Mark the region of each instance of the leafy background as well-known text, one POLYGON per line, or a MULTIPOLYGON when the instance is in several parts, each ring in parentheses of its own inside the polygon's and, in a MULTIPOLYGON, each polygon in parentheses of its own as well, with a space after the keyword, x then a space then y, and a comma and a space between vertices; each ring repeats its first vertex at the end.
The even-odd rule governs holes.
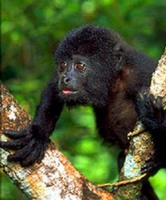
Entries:
MULTIPOLYGON (((119 0, 101 0, 97 1, 93 0, 46 0, 40 1, 26 0, 22 1, 18 0, 4 0, 1 6, 1 16, 2 20, 1 25, 1 55, 2 59, 1 66, 1 78, 7 87, 25 109, 29 113, 33 116, 40 97, 40 94, 51 74, 54 66, 54 59, 53 55, 58 43, 69 30, 84 24, 91 23, 113 28, 123 36, 128 43, 152 57, 158 60, 163 53, 166 39, 166 0, 127 0, 123 1, 119 0)), ((61 150, 82 173, 90 180, 95 183, 103 183, 117 180, 117 155, 119 150, 114 147, 108 147, 104 146, 95 129, 95 123, 92 111, 90 107, 82 108, 70 110, 65 109, 58 123, 55 133, 52 138, 61 150)), ((1 171, 1 190, 0 197, 2 200, 27 199, 10 181, 6 175, 1 171)), ((154 177, 150 178, 152 184, 159 197, 164 200, 166 195, 166 170, 162 169, 154 177)))

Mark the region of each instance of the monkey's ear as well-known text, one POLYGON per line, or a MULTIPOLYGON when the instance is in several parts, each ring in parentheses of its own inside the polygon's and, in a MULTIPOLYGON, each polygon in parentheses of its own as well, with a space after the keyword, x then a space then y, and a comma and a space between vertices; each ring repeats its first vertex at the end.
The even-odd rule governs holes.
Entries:
POLYGON ((115 56, 119 59, 117 60, 122 60, 124 53, 124 49, 122 45, 122 43, 118 42, 120 43, 116 43, 114 47, 115 56))
POLYGON ((114 49, 116 51, 120 51, 122 48, 122 44, 119 42, 115 44, 114 49))

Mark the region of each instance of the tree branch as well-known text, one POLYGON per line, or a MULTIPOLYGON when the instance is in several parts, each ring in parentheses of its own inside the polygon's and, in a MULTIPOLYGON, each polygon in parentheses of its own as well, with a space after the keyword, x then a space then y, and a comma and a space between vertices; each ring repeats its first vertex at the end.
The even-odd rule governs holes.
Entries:
MULTIPOLYGON (((0 156, 1 154, 0 164, 3 170, 18 187, 24 192, 27 197, 31 199, 44 200, 50 200, 55 199, 59 200, 82 199, 94 199, 92 200, 99 199, 113 199, 112 195, 107 191, 103 189, 99 188, 88 181, 83 175, 79 173, 67 159, 58 149, 53 143, 50 143, 45 153, 44 158, 40 164, 34 164, 33 166, 26 168, 22 168, 19 164, 11 163, 7 162, 7 157, 11 151, 10 152, 0 149, 0 156)), ((18 130, 23 128, 28 125, 31 121, 30 117, 18 104, 14 99, 14 98, 1 83, 0 87, 1 91, 1 116, 4 116, 1 120, 1 140, 6 140, 5 136, 2 134, 3 130, 7 129, 14 130, 18 130)))

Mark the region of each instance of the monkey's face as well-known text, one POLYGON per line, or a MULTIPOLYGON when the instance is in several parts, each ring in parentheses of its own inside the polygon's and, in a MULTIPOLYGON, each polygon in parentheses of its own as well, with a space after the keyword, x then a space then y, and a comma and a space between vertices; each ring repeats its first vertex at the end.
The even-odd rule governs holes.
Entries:
POLYGON ((99 72, 97 69, 97 66, 94 67, 89 59, 83 56, 78 55, 74 55, 72 59, 65 59, 58 61, 59 69, 58 67, 59 75, 59 79, 58 86, 60 94, 60 96, 68 105, 87 104, 91 104, 95 105, 99 100, 101 105, 103 100, 102 100, 106 92, 103 93, 105 86, 101 86, 106 84, 105 83, 105 77, 103 83, 101 79, 103 71, 99 72))
POLYGON ((65 96, 70 95, 71 97, 79 92, 81 84, 81 83, 80 79, 84 79, 83 78, 87 72, 88 64, 86 60, 79 56, 75 56, 72 60, 68 59, 65 59, 61 61, 59 61, 59 87, 61 94, 65 96))
POLYGON ((84 103, 82 102, 86 103, 85 100, 83 100, 86 95, 85 87, 86 81, 87 75, 88 77, 88 72, 90 68, 90 64, 87 59, 81 56, 73 56, 73 59, 64 59, 59 61, 59 80, 58 85, 60 93, 61 98, 67 103, 74 101, 74 105, 77 102, 84 103))

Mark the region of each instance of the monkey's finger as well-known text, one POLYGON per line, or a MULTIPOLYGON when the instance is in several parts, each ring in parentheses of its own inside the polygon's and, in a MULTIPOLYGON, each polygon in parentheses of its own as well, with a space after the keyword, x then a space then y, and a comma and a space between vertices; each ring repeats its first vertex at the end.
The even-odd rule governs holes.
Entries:
POLYGON ((155 95, 150 94, 149 99, 147 96, 147 100, 149 100, 149 105, 150 105, 156 110, 161 110, 162 106, 162 98, 159 96, 157 96, 157 98, 153 96, 155 95))
POLYGON ((37 161, 39 164, 42 159, 43 159, 46 147, 48 143, 46 143, 42 144, 42 147, 40 147, 40 150, 41 148, 40 153, 38 157, 37 161))
POLYGON ((161 162, 155 149, 151 154, 151 155, 141 167, 141 172, 144 173, 150 173, 151 175, 155 173, 159 168, 161 164, 161 162))
POLYGON ((34 152, 33 155, 34 156, 33 158, 31 154, 27 157, 26 158, 26 159, 20 162, 21 166, 23 167, 27 167, 32 165, 36 162, 35 157, 36 159, 39 155, 38 156, 39 152, 36 152, 36 155, 34 152))
POLYGON ((152 107, 154 103, 155 99, 153 95, 149 93, 148 93, 144 95, 144 99, 145 103, 148 107, 152 107))
POLYGON ((24 138, 18 139, 7 141, 0 141, 0 147, 6 149, 16 150, 21 148, 25 146, 31 139, 32 138, 26 137, 24 138))
POLYGON ((48 143, 49 142, 44 142, 46 141, 42 142, 42 141, 38 140, 36 144, 36 148, 31 152, 32 153, 28 155, 30 156, 28 156, 20 163, 23 167, 32 165, 35 162, 40 163, 44 156, 45 150, 48 143))
POLYGON ((3 133, 8 137, 12 139, 16 139, 24 137, 28 134, 27 133, 26 131, 20 131, 22 132, 18 131, 8 130, 4 130, 4 132, 3 133))
POLYGON ((150 108, 153 112, 153 115, 157 117, 155 118, 161 119, 161 121, 163 121, 165 114, 165 112, 162 105, 162 98, 160 96, 156 96, 158 97, 156 98, 151 99, 151 104, 152 104, 150 108))
POLYGON ((162 98, 158 96, 157 96, 155 104, 157 109, 160 110, 164 109, 162 107, 162 98))
POLYGON ((21 149, 17 151, 17 152, 13 154, 8 156, 8 161, 12 162, 16 162, 21 161, 27 157, 33 150, 35 148, 36 142, 35 140, 32 140, 30 143, 21 149))
POLYGON ((41 157, 40 156, 41 153, 44 154, 43 151, 39 151, 37 147, 36 149, 33 150, 25 159, 20 162, 21 166, 26 167, 31 165, 37 161, 39 163, 40 163, 43 157, 41 157), (41 159, 38 158, 40 157, 41 159))

